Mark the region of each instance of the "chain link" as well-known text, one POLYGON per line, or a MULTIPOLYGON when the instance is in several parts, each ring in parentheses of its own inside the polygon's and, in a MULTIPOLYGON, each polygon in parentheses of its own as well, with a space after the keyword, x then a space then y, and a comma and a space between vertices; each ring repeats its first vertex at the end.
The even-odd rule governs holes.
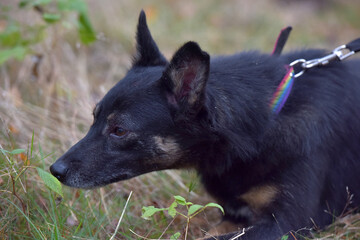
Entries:
POLYGON ((345 46, 347 45, 341 45, 333 50, 332 53, 321 58, 319 58, 308 60, 302 59, 298 59, 288 64, 292 67, 296 65, 301 64, 300 67, 301 65, 302 70, 294 75, 295 78, 297 78, 304 74, 306 70, 314 67, 327 65, 329 63, 336 60, 341 61, 355 54, 355 52, 350 50, 345 46))

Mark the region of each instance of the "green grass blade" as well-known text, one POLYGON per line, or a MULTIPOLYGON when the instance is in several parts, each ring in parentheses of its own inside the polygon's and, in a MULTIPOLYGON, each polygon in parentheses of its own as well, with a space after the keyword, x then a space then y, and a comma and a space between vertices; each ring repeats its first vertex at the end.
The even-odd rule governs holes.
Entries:
POLYGON ((24 216, 28 222, 35 230, 39 236, 40 238, 45 240, 46 238, 41 232, 40 230, 36 228, 36 227, 30 219, 17 205, 10 201, 11 200, 5 199, 11 204, 24 216))

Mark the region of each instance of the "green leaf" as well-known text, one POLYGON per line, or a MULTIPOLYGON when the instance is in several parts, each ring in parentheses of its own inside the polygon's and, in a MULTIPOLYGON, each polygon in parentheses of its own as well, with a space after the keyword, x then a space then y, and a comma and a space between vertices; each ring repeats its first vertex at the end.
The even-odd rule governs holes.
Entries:
POLYGON ((78 16, 77 23, 80 40, 83 44, 89 44, 95 41, 96 39, 96 35, 87 13, 88 12, 86 3, 82 0, 58 0, 58 9, 61 11, 74 11, 78 13, 78 16))
POLYGON ((178 205, 176 201, 174 201, 170 206, 168 209, 168 214, 173 218, 175 217, 176 213, 177 213, 176 208, 178 205))
POLYGON ((181 196, 177 196, 179 195, 173 197, 175 198, 175 199, 178 204, 182 205, 186 205, 186 201, 185 198, 184 198, 181 196))
POLYGON ((170 239, 171 240, 177 240, 180 236, 181 235, 180 232, 177 232, 171 236, 170 239))
POLYGON ((82 12, 87 12, 87 7, 86 3, 82 0, 58 0, 58 9, 61 11, 75 11, 79 13, 82 12))
POLYGON ((61 184, 58 180, 58 179, 54 177, 54 176, 40 168, 36 168, 40 177, 44 182, 46 186, 50 188, 50 189, 58 194, 63 197, 62 189, 61 184))
POLYGON ((205 207, 203 205, 195 204, 191 206, 190 206, 188 210, 188 216, 190 216, 197 212, 199 210, 205 207))
POLYGON ((85 12, 80 12, 78 18, 78 31, 81 42, 85 44, 89 44, 95 41, 96 39, 96 37, 95 32, 87 15, 85 12))
POLYGON ((9 60, 12 58, 16 58, 16 59, 20 60, 24 58, 28 51, 28 49, 24 47, 20 46, 18 46, 13 48, 4 50, 0 50, 0 65, 9 60))
POLYGON ((9 151, 4 149, 0 149, 0 153, 1 152, 5 155, 9 153, 9 151))
POLYGON ((45 22, 52 24, 50 23, 54 23, 60 20, 61 19, 61 15, 59 14, 54 14, 44 13, 42 16, 44 21, 47 21, 45 22))
POLYGON ((23 8, 26 7, 29 2, 29 0, 21 0, 18 5, 19 8, 23 8))
POLYGON ((148 220, 148 219, 152 216, 157 212, 159 212, 165 210, 164 208, 156 208, 153 206, 151 206, 145 207, 145 205, 142 209, 142 215, 141 217, 148 220))
POLYGON ((281 240, 287 240, 288 239, 288 235, 283 235, 285 236, 282 236, 281 240))
POLYGON ((223 212, 221 213, 225 214, 223 207, 218 204, 214 203, 209 203, 205 205, 205 209, 207 207, 214 207, 218 208, 223 212))
POLYGON ((9 48, 13 48, 21 44, 22 40, 22 37, 20 27, 18 23, 14 22, 10 22, 10 23, 3 32, 0 33, 0 46, 4 48, 6 47, 9 48))
POLYGON ((33 1, 32 5, 34 6, 45 5, 46 5, 53 1, 54 0, 37 0, 33 1))
POLYGON ((14 149, 16 150, 11 150, 13 151, 9 152, 9 154, 14 155, 19 154, 25 152, 25 149, 14 149))

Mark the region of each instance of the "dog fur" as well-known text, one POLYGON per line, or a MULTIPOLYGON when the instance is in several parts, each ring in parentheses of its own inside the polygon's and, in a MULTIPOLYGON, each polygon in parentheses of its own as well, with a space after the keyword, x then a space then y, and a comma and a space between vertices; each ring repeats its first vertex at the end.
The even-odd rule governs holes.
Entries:
MULTIPOLYGON (((269 102, 286 72, 286 65, 298 58, 311 59, 324 56, 326 52, 322 50, 304 50, 277 56, 254 51, 210 58, 195 42, 187 42, 175 53, 170 62, 161 54, 148 29, 144 12, 139 17, 137 33, 137 52, 132 66, 125 77, 114 86, 97 105, 94 111, 94 122, 86 136, 61 157, 49 169, 65 185, 80 188, 91 188, 134 177, 148 172, 176 168, 195 168, 200 176, 205 188, 225 209, 224 220, 240 226, 249 227, 239 239, 277 239, 290 231, 302 230, 298 234, 306 234, 315 223, 318 227, 323 227, 332 222, 334 216, 341 214, 347 204, 348 194, 353 194, 352 202, 348 205, 348 209, 359 207, 360 201, 360 60, 352 60, 331 63, 326 66, 311 69, 296 79, 291 93, 280 114, 273 114, 269 108, 269 102)), ((217 237, 219 239, 229 239, 238 233, 234 232, 217 237)))

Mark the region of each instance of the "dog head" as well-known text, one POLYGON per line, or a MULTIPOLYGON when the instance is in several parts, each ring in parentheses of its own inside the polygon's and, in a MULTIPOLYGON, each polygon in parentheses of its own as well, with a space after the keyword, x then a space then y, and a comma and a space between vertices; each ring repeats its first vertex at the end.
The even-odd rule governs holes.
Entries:
POLYGON ((87 135, 72 147, 50 167, 51 173, 66 185, 74 187, 87 188, 105 185, 114 182, 131 178, 152 171, 175 168, 191 167, 196 165, 196 159, 195 148, 208 138, 201 133, 206 117, 206 111, 204 106, 206 85, 209 73, 209 55, 201 50, 197 43, 191 42, 186 43, 177 51, 169 63, 162 55, 153 39, 147 26, 145 13, 141 12, 137 29, 137 52, 134 58, 133 65, 125 77, 114 86, 94 108, 94 121, 87 135))

